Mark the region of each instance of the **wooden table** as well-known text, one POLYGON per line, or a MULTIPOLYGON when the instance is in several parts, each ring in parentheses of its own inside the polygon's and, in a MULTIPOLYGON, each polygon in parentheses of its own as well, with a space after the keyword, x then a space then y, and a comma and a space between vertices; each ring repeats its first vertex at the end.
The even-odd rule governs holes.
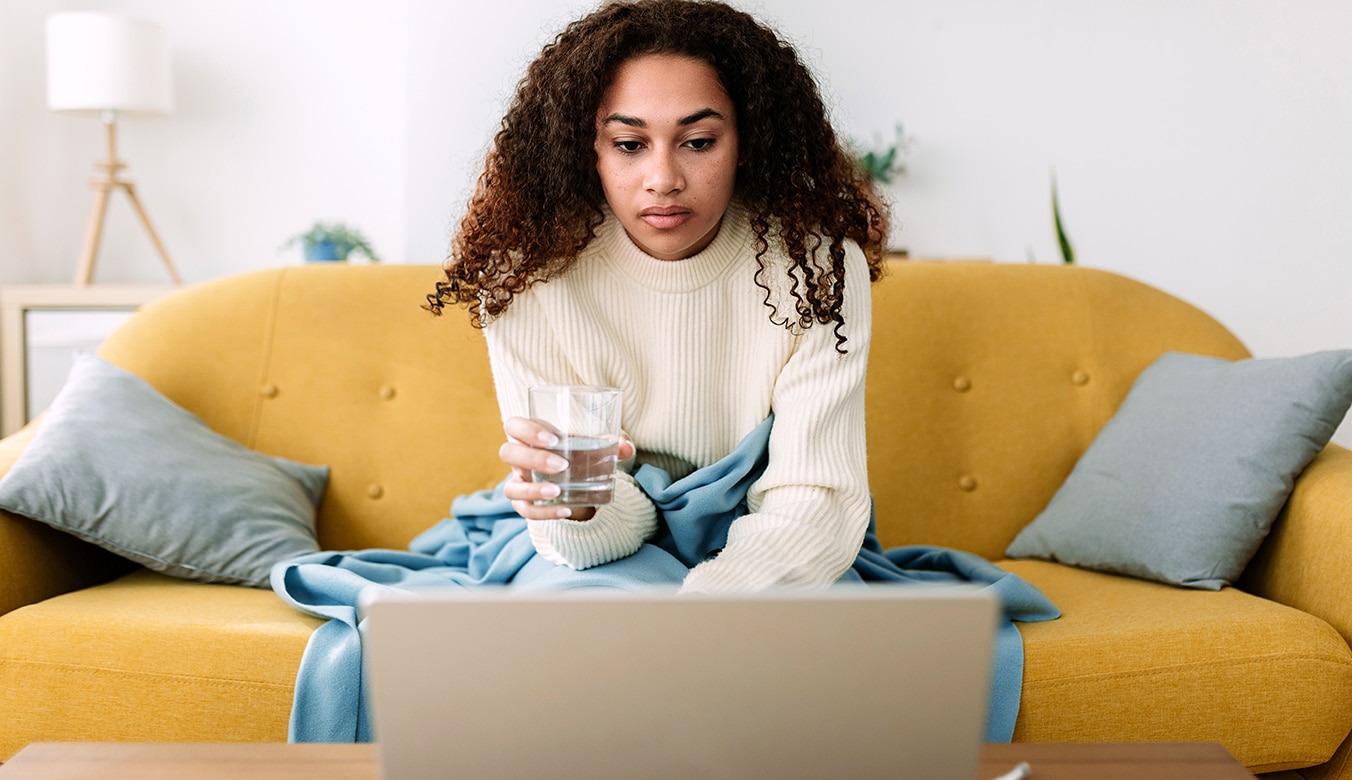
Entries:
MULTIPOLYGON (((324 780, 376 780, 378 774, 372 745, 204 744, 94 743, 37 743, 29 746, 0 768, 0 780, 177 780, 188 777, 198 780, 294 780, 298 778, 320 778, 324 780)), ((1011 769, 1019 761, 1028 761, 1034 770, 1030 780, 1243 780, 1254 777, 1217 744, 1041 744, 985 745, 979 779, 989 780, 1011 769)))
POLYGON ((1219 744, 1209 743, 1056 744, 1046 743, 986 744, 982 757, 981 780, 997 777, 1021 761, 1028 761, 1033 771, 1030 780, 1253 780, 1254 776, 1219 744))

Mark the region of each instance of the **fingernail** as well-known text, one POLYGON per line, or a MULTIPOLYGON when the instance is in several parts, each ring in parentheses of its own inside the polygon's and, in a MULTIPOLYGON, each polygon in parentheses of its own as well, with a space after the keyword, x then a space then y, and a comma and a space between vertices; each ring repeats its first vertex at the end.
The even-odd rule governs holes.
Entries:
POLYGON ((547 467, 555 471, 556 472, 566 470, 569 466, 568 461, 561 457, 556 455, 551 455, 546 462, 547 467))
POLYGON ((546 499, 550 499, 557 498, 561 492, 560 486, 554 483, 544 483, 540 490, 541 496, 546 499))
POLYGON ((558 445, 560 440, 556 435, 547 431, 541 431, 538 436, 538 440, 541 446, 548 448, 553 447, 558 445))
POLYGON ((572 513, 571 508, 567 507, 562 507, 556 512, 557 517, 561 519, 565 519, 571 517, 572 513))

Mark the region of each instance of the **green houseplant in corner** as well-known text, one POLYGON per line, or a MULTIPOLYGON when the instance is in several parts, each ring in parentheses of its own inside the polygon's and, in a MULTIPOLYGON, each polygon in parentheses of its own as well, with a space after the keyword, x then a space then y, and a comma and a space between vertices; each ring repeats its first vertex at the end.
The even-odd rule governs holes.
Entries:
POLYGON ((359 253, 374 263, 381 262, 366 237, 359 231, 340 222, 316 222, 308 231, 290 237, 283 245, 282 250, 301 243, 306 262, 345 262, 353 252, 359 253))
POLYGON ((895 138, 890 142, 885 142, 875 137, 873 144, 854 139, 848 142, 847 149, 859 169, 870 179, 883 184, 891 184, 896 176, 905 172, 905 156, 911 144, 901 123, 895 125, 895 138))
MULTIPOLYGON (((1059 193, 1055 171, 1053 170, 1051 176, 1051 208, 1053 225, 1058 248, 1062 264, 1067 265, 1075 265, 1076 261, 1075 251, 1068 235, 1061 213, 1059 193)), ((1030 246, 1028 250, 1028 262, 1036 264, 1037 260, 1030 246)))
POLYGON ((1065 229, 1061 214, 1058 190, 1055 174, 1053 171, 1051 189, 1051 197, 1054 227, 1063 264, 1068 265, 1075 265, 1075 253, 1065 229))
MULTIPOLYGON (((885 141, 876 135, 871 143, 854 138, 845 142, 845 149, 858 172, 868 180, 873 197, 882 209, 889 209, 892 199, 886 190, 894 183, 895 178, 906 172, 906 159, 911 143, 901 123, 895 123, 895 137, 890 141, 885 141)), ((907 250, 896 246, 892 235, 884 237, 892 254, 903 256, 908 254, 907 250)))

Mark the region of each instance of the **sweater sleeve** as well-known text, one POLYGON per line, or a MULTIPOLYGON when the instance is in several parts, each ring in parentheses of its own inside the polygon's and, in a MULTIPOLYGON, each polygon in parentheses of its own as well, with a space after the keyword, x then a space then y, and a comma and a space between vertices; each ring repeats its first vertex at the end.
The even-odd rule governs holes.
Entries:
POLYGON ((818 323, 806 330, 776 381, 771 398, 775 419, 769 444, 769 466, 748 492, 749 513, 731 523, 725 549, 716 557, 693 568, 682 585, 682 593, 760 590, 779 585, 827 585, 835 581, 854 563, 867 529, 871 508, 866 464, 864 388, 871 324, 871 303, 867 263, 857 245, 848 244, 844 309, 847 355, 837 353, 834 328, 818 323))
POLYGON ((537 552, 551 562, 580 570, 622 558, 637 552, 647 538, 657 530, 656 508, 628 473, 617 473, 613 503, 600 506, 592 518, 583 522, 568 519, 552 520, 527 520, 529 536, 537 552))
MULTIPOLYGON (((555 341, 547 317, 531 295, 519 296, 507 313, 484 327, 498 402, 503 419, 529 416, 528 388, 540 384, 595 384, 579 376, 555 341)), ((528 534, 538 553, 551 562, 577 569, 584 569, 631 555, 656 531, 656 508, 627 473, 619 472, 617 476, 613 502, 599 507, 590 520, 527 520, 528 534)))

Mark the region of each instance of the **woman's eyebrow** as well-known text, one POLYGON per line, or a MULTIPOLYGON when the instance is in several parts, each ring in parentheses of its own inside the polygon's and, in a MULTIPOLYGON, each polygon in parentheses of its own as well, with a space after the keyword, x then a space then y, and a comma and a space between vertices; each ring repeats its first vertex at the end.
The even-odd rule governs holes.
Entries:
POLYGON ((608 116, 603 120, 602 125, 607 125, 613 123, 618 123, 633 127, 646 128, 648 123, 638 118, 615 113, 608 116))
POLYGON ((706 118, 726 119, 721 113, 711 108, 706 108, 679 119, 678 124, 683 126, 695 123, 706 118))
MULTIPOLYGON (((704 108, 678 120, 678 124, 682 126, 693 124, 707 118, 726 119, 721 113, 711 108, 704 108)), ((613 112, 602 121, 603 126, 612 123, 617 123, 632 127, 645 128, 649 125, 642 119, 613 112)))

